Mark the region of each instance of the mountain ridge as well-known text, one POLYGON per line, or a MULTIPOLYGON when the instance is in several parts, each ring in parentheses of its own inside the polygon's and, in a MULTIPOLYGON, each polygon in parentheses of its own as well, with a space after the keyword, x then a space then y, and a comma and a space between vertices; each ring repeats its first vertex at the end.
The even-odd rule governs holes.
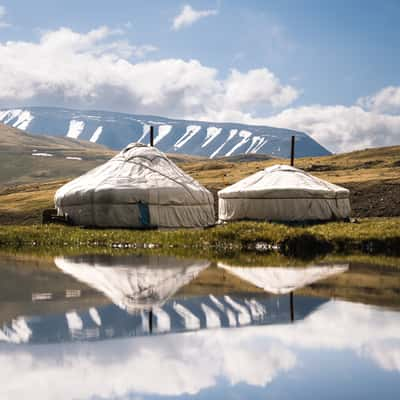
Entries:
POLYGON ((119 150, 131 142, 137 142, 148 143, 150 125, 155 126, 155 133, 154 144, 164 152, 194 155, 211 158, 227 157, 242 154, 264 154, 287 158, 290 154, 290 143, 292 134, 296 136, 296 155, 300 157, 329 155, 331 153, 305 133, 287 129, 237 123, 211 122, 191 120, 185 120, 148 115, 130 114, 107 111, 85 110, 76 110, 63 108, 45 107, 22 107, 24 108, 6 109, 0 110, 0 122, 23 130, 32 134, 45 134, 55 136, 63 136, 98 143, 115 150, 119 150))

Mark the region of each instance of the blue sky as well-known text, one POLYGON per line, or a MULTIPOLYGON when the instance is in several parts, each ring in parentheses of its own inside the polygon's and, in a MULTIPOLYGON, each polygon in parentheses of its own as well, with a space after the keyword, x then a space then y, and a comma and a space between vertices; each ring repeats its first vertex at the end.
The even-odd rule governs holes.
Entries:
POLYGON ((132 0, 96 1, 0 0, 0 56, 4 62, 2 79, 14 78, 13 84, 0 84, 0 106, 45 105, 76 106, 82 108, 102 108, 131 112, 160 113, 165 116, 236 121, 260 124, 270 124, 304 130, 332 149, 338 151, 359 147, 400 143, 400 77, 399 73, 400 53, 397 48, 400 41, 400 2, 396 0, 375 1, 349 0, 326 1, 318 0, 178 1, 170 0, 145 2, 132 0), (68 72, 72 74, 84 68, 82 53, 96 57, 113 57, 128 62, 136 72, 126 69, 127 85, 134 85, 140 78, 139 87, 147 81, 151 87, 157 79, 173 81, 179 77, 184 81, 178 90, 171 88, 155 99, 155 91, 163 92, 162 81, 150 90, 132 88, 117 99, 123 83, 114 68, 118 61, 103 66, 102 77, 96 72, 96 84, 81 93, 79 80, 88 82, 84 75, 76 74, 76 82, 65 82, 69 77, 39 77, 37 71, 58 71, 63 67, 54 60, 62 58, 70 65, 80 62, 68 72), (63 48, 63 39, 58 50, 53 53, 40 44, 45 34, 57 32, 63 27, 67 28, 70 35, 79 34, 84 39, 88 33, 106 26, 108 30, 85 47, 63 48), (32 45, 32 54, 36 49, 41 60, 31 59, 16 44, 32 45), (145 68, 147 61, 155 64, 153 74, 137 73, 137 66, 145 68), (105 88, 113 80, 119 80, 113 86, 109 104, 104 100, 105 88), (186 5, 196 16, 193 20, 182 14, 186 5), (184 65, 173 69, 165 60, 181 61, 184 65), (174 20, 180 16, 183 23, 174 29, 174 20), (25 94, 18 91, 22 80, 25 94), (187 65, 193 59, 198 65, 187 65), (15 64, 8 61, 20 57, 15 64), (24 70, 23 66, 30 66, 32 70, 24 70), (70 93, 73 84, 77 89, 70 93))

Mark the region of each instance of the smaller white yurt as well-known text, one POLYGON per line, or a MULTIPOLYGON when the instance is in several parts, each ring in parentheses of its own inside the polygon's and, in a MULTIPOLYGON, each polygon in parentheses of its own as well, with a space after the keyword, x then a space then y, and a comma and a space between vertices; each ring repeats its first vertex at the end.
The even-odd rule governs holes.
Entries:
POLYGON ((350 216, 351 211, 349 190, 315 177, 302 170, 286 165, 276 165, 258 172, 218 192, 219 204, 219 221, 250 220, 283 221, 307 221, 344 219, 350 216))
POLYGON ((155 227, 159 228, 202 227, 214 225, 215 219, 213 203, 213 195, 205 188, 175 165, 166 155, 154 147, 136 143, 132 143, 109 161, 64 185, 55 193, 55 205, 58 215, 67 217, 75 225, 94 227, 121 228, 146 228, 155 227))
POLYGON ((345 272, 349 269, 349 264, 325 265, 314 265, 303 268, 295 267, 246 267, 232 266, 219 262, 218 267, 223 269, 245 281, 250 283, 259 288, 261 288, 267 292, 275 294, 286 294, 314 283, 345 272))

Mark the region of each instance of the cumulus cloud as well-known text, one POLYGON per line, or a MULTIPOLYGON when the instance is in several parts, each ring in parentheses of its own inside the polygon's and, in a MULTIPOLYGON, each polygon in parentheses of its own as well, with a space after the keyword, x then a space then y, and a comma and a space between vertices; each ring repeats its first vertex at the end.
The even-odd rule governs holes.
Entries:
POLYGON ((400 115, 391 115, 374 112, 366 110, 357 105, 348 107, 339 105, 329 106, 313 105, 294 108, 290 108, 283 111, 272 117, 264 119, 258 119, 254 122, 280 127, 296 129, 309 133, 316 140, 331 150, 337 152, 346 152, 357 149, 361 149, 369 147, 400 144, 400 115))
POLYGON ((354 105, 349 106, 337 105, 312 105, 286 109, 268 118, 250 118, 254 123, 294 129, 304 131, 333 152, 344 152, 378 146, 387 146, 400 144, 400 88, 391 86, 385 88, 370 96, 359 98, 354 105))
POLYGON ((210 16, 214 16, 218 14, 218 12, 216 9, 198 10, 193 9, 190 5, 184 5, 180 13, 174 18, 172 28, 174 30, 179 30, 182 28, 190 26, 196 22, 200 19, 210 16))
POLYGON ((295 88, 281 84, 278 78, 266 68, 256 69, 243 73, 236 70, 231 70, 225 78, 219 79, 217 70, 204 65, 196 60, 164 59, 153 61, 136 59, 155 49, 150 45, 133 46, 128 42, 121 39, 121 32, 104 26, 86 33, 79 33, 66 28, 61 28, 55 31, 43 32, 38 42, 10 42, 0 43, 0 57, 2 64, 0 71, 0 106, 32 104, 37 105, 56 104, 60 106, 107 109, 128 112, 160 114, 176 117, 225 119, 244 120, 245 110, 258 106, 269 108, 288 105, 298 94, 295 88))
POLYGON ((360 98, 357 103, 361 106, 365 108, 376 112, 399 113, 400 111, 400 87, 390 86, 382 89, 373 95, 360 98))
POLYGON ((269 103, 275 107, 283 107, 289 105, 297 98, 299 94, 297 90, 290 86, 282 86, 278 78, 266 68, 250 70, 248 73, 242 73, 236 70, 232 70, 230 75, 226 82, 226 104, 231 104, 235 108, 240 108, 248 105, 253 106, 262 103, 269 103))

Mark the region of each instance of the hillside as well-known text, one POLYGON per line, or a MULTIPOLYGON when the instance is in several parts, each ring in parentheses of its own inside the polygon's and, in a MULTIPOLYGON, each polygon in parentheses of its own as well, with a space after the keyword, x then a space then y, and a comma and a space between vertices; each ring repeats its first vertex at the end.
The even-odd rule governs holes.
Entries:
MULTIPOLYGON (((37 135, 30 135, 18 129, 0 123, 0 192, 11 186, 22 184, 30 184, 74 177, 80 175, 110 159, 116 152, 98 144, 69 138, 37 135)), ((205 160, 201 157, 178 154, 172 154, 171 159, 176 162, 191 162, 205 160)))
POLYGON ((0 191, 7 186, 26 183, 31 183, 57 179, 61 177, 67 178, 79 175, 109 159, 114 153, 101 145, 65 138, 46 136, 29 135, 19 130, 0 123, 0 191))
POLYGON ((102 111, 82 111, 56 108, 29 107, 22 109, 14 109, 0 110, 0 121, 8 125, 19 128, 32 134, 45 134, 62 137, 68 137, 101 144, 115 150, 120 150, 132 141, 148 143, 150 125, 155 126, 155 145, 165 152, 195 155, 209 158, 222 157, 243 154, 265 154, 281 157, 288 157, 290 153, 290 141, 292 135, 296 135, 297 141, 296 148, 298 156, 321 156, 330 154, 328 151, 305 133, 286 129, 230 123, 220 123, 172 119, 156 116, 136 115, 102 111))

